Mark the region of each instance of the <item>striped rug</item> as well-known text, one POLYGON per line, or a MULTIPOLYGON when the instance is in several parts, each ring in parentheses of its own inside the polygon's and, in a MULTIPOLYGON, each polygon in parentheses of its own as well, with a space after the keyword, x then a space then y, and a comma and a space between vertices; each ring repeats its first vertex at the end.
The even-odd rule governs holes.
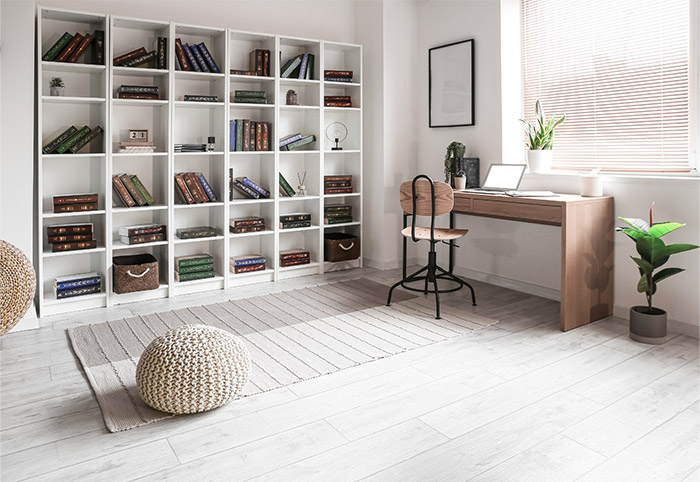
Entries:
POLYGON ((392 307, 384 306, 388 290, 387 286, 363 278, 214 304, 133 317, 68 329, 69 337, 100 405, 107 428, 112 432, 129 429, 173 416, 154 410, 143 404, 135 383, 135 370, 140 355, 151 340, 168 330, 184 324, 206 324, 224 329, 242 338, 248 347, 252 362, 252 374, 242 396, 247 396, 266 391, 472 332, 496 321, 445 306, 441 310, 442 320, 434 320, 434 301, 432 297, 416 296, 400 289, 395 290, 392 307))

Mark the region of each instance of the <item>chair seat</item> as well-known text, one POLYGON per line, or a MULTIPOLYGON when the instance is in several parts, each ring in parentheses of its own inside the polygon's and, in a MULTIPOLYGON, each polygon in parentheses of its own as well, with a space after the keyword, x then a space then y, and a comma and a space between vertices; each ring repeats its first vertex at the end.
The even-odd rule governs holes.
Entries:
MULTIPOLYGON (((460 238, 467 234, 468 230, 464 229, 435 228, 434 232, 435 240, 452 240, 460 238)), ((422 240, 431 240, 431 230, 427 227, 415 227, 415 238, 422 240)), ((410 226, 405 228, 401 232, 402 235, 409 238, 412 236, 412 229, 410 226)))

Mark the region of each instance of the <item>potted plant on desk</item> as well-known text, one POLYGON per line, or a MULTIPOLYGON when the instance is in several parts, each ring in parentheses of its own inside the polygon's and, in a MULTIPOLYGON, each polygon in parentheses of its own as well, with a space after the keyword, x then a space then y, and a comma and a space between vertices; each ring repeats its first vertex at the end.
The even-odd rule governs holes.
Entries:
POLYGON ((552 116, 549 120, 545 120, 543 109, 540 100, 536 100, 536 125, 534 126, 524 119, 518 119, 524 124, 529 140, 528 146, 530 150, 527 152, 528 164, 530 171, 536 173, 543 173, 551 170, 553 154, 553 141, 554 129, 566 119, 563 115, 559 120, 555 120, 555 116, 552 116))
POLYGON ((659 238, 685 225, 673 222, 653 223, 653 202, 649 214, 649 223, 641 219, 618 217, 631 227, 619 227, 615 229, 622 232, 635 242, 637 252, 640 257, 631 257, 638 267, 640 278, 637 285, 637 291, 646 295, 647 306, 634 306, 630 308, 630 338, 644 343, 659 344, 665 341, 667 330, 667 312, 652 305, 652 297, 656 292, 658 282, 685 270, 681 268, 665 268, 655 273, 657 269, 664 265, 669 259, 670 255, 698 248, 695 244, 673 244, 667 245, 659 238))
POLYGON ((466 146, 460 142, 454 141, 447 146, 444 162, 444 168, 445 182, 450 184, 453 188, 454 186, 453 178, 455 173, 456 164, 458 160, 464 157, 466 146))

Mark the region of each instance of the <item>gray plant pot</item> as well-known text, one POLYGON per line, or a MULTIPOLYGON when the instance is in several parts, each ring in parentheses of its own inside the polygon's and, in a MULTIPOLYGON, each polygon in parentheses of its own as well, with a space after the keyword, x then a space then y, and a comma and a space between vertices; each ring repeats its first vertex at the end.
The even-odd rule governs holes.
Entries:
POLYGON ((651 313, 647 313, 647 306, 634 306, 630 308, 630 338, 636 341, 649 344, 661 344, 666 341, 667 329, 667 313, 663 310, 657 308, 653 308, 651 313))

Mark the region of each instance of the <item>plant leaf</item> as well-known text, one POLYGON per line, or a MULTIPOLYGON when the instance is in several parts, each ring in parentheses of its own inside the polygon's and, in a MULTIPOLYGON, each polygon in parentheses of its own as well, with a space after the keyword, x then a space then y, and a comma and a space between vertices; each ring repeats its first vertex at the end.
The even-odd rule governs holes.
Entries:
POLYGON ((661 239, 648 236, 643 236, 636 240, 636 244, 637 252, 641 255, 643 259, 652 264, 656 269, 668 261, 669 257, 666 250, 666 246, 661 239))
MULTIPOLYGON (((637 288, 638 293, 649 293, 650 289, 646 275, 642 275, 638 283, 637 288)), ((652 278, 651 291, 651 295, 656 294, 656 284, 652 278)))
POLYGON ((666 246, 666 251, 667 255, 677 254, 678 253, 695 249, 696 249, 700 246, 689 244, 677 243, 679 244, 672 244, 666 246))
POLYGON ((654 283, 657 283, 671 276, 684 271, 684 269, 680 268, 665 268, 654 275, 653 278, 654 283))
POLYGON ((631 258, 640 268, 644 273, 649 274, 653 272, 654 268, 652 264, 645 260, 640 258, 631 257, 631 258))
POLYGON ((632 239, 636 241, 636 239, 641 238, 639 237, 647 236, 647 234, 640 230, 631 228, 623 227, 617 227, 616 230, 622 232, 628 236, 632 239))
POLYGON ((540 101, 539 98, 536 102, 536 113, 537 117, 540 122, 544 119, 544 114, 542 106, 540 101))
POLYGON ((685 226, 685 224, 678 223, 672 222, 668 222, 666 223, 662 223, 656 224, 650 227, 648 231, 649 235, 656 237, 661 237, 668 233, 673 231, 681 227, 685 226))
POLYGON ((635 228, 648 234, 650 228, 649 224, 645 221, 641 219, 635 218, 628 218, 618 217, 618 219, 623 221, 635 228))

